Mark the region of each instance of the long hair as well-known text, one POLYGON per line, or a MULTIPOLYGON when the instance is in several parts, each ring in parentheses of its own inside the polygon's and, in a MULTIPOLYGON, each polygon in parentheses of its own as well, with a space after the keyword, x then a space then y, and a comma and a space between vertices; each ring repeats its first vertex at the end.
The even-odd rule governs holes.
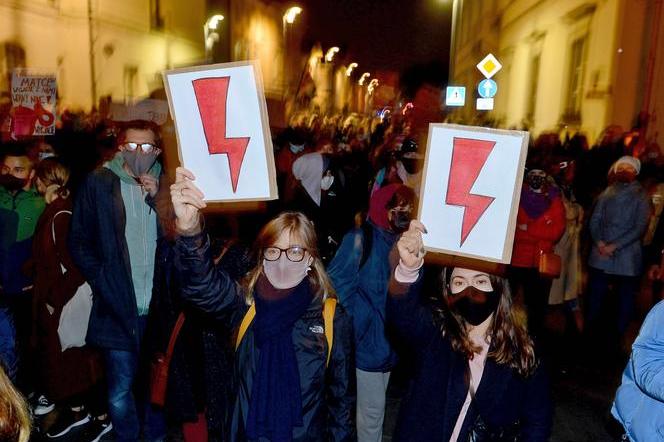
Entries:
MULTIPOLYGON (((526 377, 533 373, 538 364, 535 354, 533 342, 528 333, 524 321, 520 320, 518 313, 512 303, 512 298, 508 281, 504 278, 489 274, 493 290, 501 296, 488 333, 491 339, 490 349, 487 357, 493 359, 496 363, 510 367, 522 376, 526 377)), ((463 318, 448 307, 447 300, 450 295, 449 286, 452 268, 444 268, 439 277, 437 294, 431 299, 434 312, 434 319, 441 332, 450 342, 454 350, 465 355, 467 359, 472 359, 479 350, 471 341, 467 331, 467 323, 463 318), (437 295, 442 292, 442 297, 437 295)))
POLYGON ((31 429, 31 423, 27 404, 25 400, 11 382, 0 364, 0 441, 17 442, 27 442, 29 438, 31 429))
POLYGON ((316 296, 323 298, 336 296, 319 254, 317 243, 317 238, 314 225, 305 215, 299 212, 283 212, 264 226, 259 233, 254 244, 254 249, 257 264, 247 275, 243 283, 247 304, 253 303, 253 292, 257 281, 263 270, 262 254, 264 249, 273 245, 284 231, 289 233, 293 242, 305 248, 313 259, 308 277, 316 296))
POLYGON ((56 158, 46 158, 39 163, 36 168, 35 178, 39 178, 42 183, 46 186, 57 186, 55 193, 63 199, 66 199, 70 193, 67 187, 70 176, 70 172, 68 168, 56 158))

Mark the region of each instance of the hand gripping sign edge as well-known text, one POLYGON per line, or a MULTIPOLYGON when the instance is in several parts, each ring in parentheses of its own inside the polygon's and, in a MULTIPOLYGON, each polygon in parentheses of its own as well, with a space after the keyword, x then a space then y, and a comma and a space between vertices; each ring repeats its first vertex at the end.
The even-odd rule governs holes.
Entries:
POLYGON ((445 203, 464 208, 460 245, 462 246, 471 232, 495 198, 490 196, 481 195, 470 193, 476 181, 496 143, 495 141, 489 141, 457 137, 453 137, 453 147, 445 203))
POLYGON ((209 153, 212 155, 217 154, 226 154, 229 164, 233 194, 237 191, 238 181, 244 158, 251 137, 226 137, 227 121, 227 100, 231 76, 224 77, 214 77, 197 79, 192 81, 209 153))

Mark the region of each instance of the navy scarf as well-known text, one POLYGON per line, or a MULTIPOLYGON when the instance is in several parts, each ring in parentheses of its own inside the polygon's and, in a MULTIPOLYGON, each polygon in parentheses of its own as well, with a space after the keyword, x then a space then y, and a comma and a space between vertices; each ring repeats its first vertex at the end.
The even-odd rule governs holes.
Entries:
POLYGON ((248 439, 266 438, 273 442, 291 441, 293 427, 303 426, 300 378, 292 336, 294 324, 306 311, 313 299, 308 280, 306 277, 288 296, 278 299, 267 299, 271 296, 261 296, 260 289, 261 284, 258 284, 255 294, 256 315, 253 324, 253 329, 256 345, 260 351, 257 370, 254 376, 246 428, 248 439))

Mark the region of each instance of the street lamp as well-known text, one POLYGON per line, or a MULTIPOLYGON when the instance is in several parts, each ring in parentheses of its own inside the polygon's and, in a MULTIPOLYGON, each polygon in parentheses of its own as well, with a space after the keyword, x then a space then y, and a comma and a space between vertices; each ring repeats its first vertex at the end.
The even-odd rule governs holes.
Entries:
POLYGON ((220 36, 216 31, 220 22, 224 20, 224 16, 220 14, 215 14, 206 21, 204 25, 204 29, 205 55, 206 61, 210 61, 211 57, 211 51, 213 46, 215 42, 219 41, 220 36))
POLYGON ((283 16, 283 19, 284 23, 293 24, 297 16, 302 12, 302 8, 298 6, 293 6, 286 10, 286 11, 283 16))
POLYGON ((330 48, 329 48, 325 55, 325 58, 326 62, 332 62, 333 59, 335 54, 339 52, 339 47, 334 46, 330 48))
POLYGON ((369 94, 372 94, 375 88, 379 85, 379 81, 376 79, 372 79, 368 86, 367 91, 368 89, 369 94))
POLYGON ((370 73, 368 72, 364 72, 366 73, 363 73, 358 82, 359 85, 362 86, 363 86, 365 80, 369 77, 370 77, 370 73))
POLYGON ((350 63, 350 64, 346 70, 346 76, 350 77, 352 73, 353 70, 358 67, 358 63, 352 62, 354 63, 350 63))

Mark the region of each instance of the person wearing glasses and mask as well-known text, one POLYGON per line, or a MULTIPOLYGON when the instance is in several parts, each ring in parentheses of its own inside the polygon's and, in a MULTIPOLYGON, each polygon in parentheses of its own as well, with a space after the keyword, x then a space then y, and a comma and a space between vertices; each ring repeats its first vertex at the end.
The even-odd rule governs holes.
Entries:
POLYGON ((408 345, 413 355, 412 363, 414 373, 401 405, 393 441, 411 441, 451 442, 464 441, 548 441, 550 436, 552 423, 552 408, 547 375, 535 352, 534 345, 524 324, 518 320, 514 311, 508 281, 504 278, 478 269, 455 267, 443 269, 438 279, 438 283, 428 303, 422 300, 424 252, 422 235, 427 229, 417 221, 412 221, 409 230, 397 241, 398 263, 392 273, 387 304, 387 322, 397 337, 408 345))
POLYGON ((235 361, 237 377, 237 394, 233 408, 229 434, 225 441, 351 441, 355 438, 353 420, 355 406, 354 367, 352 348, 352 326, 349 317, 341 306, 333 307, 335 295, 317 249, 317 241, 313 223, 300 212, 284 212, 266 224, 257 235, 254 249, 259 258, 256 265, 238 286, 225 271, 214 265, 209 238, 202 228, 199 211, 205 207, 204 196, 194 183, 195 176, 189 171, 181 167, 176 170, 176 182, 171 187, 171 196, 176 216, 176 227, 181 235, 176 242, 176 261, 181 283, 182 297, 219 321, 229 332, 237 330, 235 361))
MULTIPOLYGON (((161 440, 165 435, 165 427, 162 414, 145 403, 147 391, 134 398, 133 385, 139 374, 139 363, 150 303, 153 292, 153 278, 155 271, 155 253, 160 232, 156 203, 161 166, 157 159, 160 153, 158 127, 150 122, 139 120, 126 123, 117 135, 118 150, 115 156, 87 177, 76 196, 68 242, 73 260, 93 289, 93 305, 87 335, 87 344, 101 349, 107 378, 110 416, 117 440, 126 441, 138 440, 142 431, 143 440, 161 440)), ((144 388, 148 382, 140 382, 144 388)))
POLYGON ((377 190, 371 197, 368 218, 361 227, 352 230, 344 236, 339 249, 327 270, 341 302, 353 319, 357 385, 357 424, 358 442, 381 442, 385 411, 386 393, 390 374, 396 362, 396 355, 386 335, 385 326, 385 308, 390 271, 389 255, 401 234, 407 230, 417 204, 414 190, 401 184, 391 184, 377 190))

